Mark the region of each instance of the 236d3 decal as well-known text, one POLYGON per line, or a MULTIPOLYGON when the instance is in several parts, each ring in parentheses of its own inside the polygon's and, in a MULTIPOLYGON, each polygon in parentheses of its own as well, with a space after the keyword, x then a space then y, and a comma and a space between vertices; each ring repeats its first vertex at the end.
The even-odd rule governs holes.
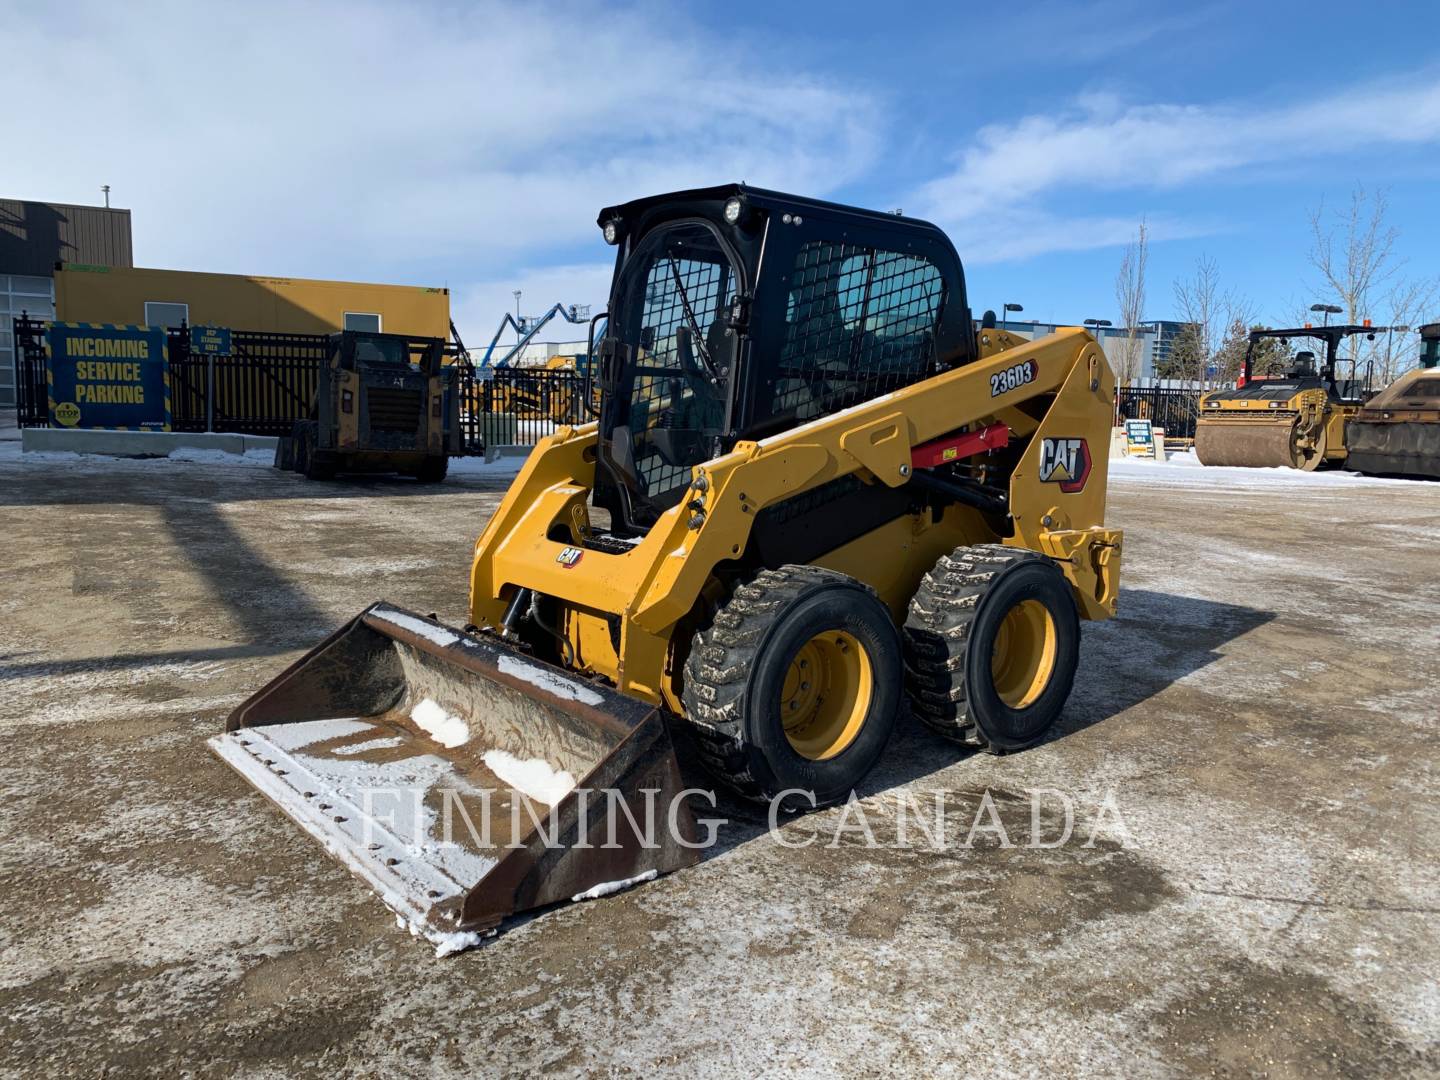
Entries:
POLYGON ((1038 363, 1033 360, 1024 363, 1013 365, 991 375, 991 396, 994 397, 1034 381, 1038 376, 1038 363))

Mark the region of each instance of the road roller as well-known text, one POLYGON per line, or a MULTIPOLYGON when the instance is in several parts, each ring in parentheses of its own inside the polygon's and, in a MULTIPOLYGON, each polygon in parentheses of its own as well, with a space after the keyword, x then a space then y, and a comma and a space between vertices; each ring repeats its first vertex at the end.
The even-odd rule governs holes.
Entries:
POLYGON ((1337 356, 1343 343, 1359 335, 1371 340, 1387 328, 1348 324, 1331 326, 1251 330, 1241 375, 1235 388, 1216 390, 1203 397, 1196 428, 1195 451, 1203 466, 1289 467, 1305 471, 1343 464, 1348 453, 1347 426, 1372 394, 1369 364, 1362 378, 1356 359, 1337 356), (1315 348, 1296 350, 1277 372, 1274 360, 1261 375, 1253 371, 1258 346, 1269 339, 1280 339, 1288 351, 1291 339, 1315 342, 1315 348))
POLYGON ((1345 465, 1352 471, 1374 474, 1440 478, 1440 322, 1419 327, 1422 346, 1420 366, 1403 374, 1373 398, 1358 414, 1349 427, 1349 457, 1345 465))

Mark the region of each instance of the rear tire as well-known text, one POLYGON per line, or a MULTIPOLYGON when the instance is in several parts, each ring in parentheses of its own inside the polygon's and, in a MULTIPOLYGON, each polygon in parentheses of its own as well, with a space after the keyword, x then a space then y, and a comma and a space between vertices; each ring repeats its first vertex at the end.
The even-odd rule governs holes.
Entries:
POLYGON ((904 631, 907 688, 913 712, 926 726, 949 740, 996 754, 1039 743, 1059 717, 1072 687, 1078 664, 1079 617, 1069 583, 1053 561, 1036 552, 999 545, 961 547, 941 559, 923 579, 911 603, 904 631))
POLYGON ((318 425, 312 421, 306 421, 299 425, 296 439, 295 460, 295 469, 310 480, 331 480, 336 474, 336 466, 325 451, 318 449, 318 425))
POLYGON ((426 458, 415 473, 416 479, 423 483, 438 483, 444 480, 448 472, 448 455, 426 458))
MULTIPOLYGON (((761 572, 719 607, 711 624, 696 634, 685 668, 684 705, 703 761, 718 778, 745 797, 769 801, 788 788, 813 793, 816 807, 843 801, 878 761, 892 733, 901 700, 903 665, 900 640, 888 611, 870 588, 845 575, 818 567, 793 565, 761 572)), ((809 798, 790 795, 784 809, 809 808, 809 798)))

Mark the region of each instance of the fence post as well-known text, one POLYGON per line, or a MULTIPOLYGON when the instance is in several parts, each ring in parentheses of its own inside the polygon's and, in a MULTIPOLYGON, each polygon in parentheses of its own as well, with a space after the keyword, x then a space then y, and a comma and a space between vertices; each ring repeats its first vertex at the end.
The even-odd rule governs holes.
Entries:
POLYGON ((215 388, 215 354, 207 354, 207 384, 206 407, 206 432, 213 432, 215 388))

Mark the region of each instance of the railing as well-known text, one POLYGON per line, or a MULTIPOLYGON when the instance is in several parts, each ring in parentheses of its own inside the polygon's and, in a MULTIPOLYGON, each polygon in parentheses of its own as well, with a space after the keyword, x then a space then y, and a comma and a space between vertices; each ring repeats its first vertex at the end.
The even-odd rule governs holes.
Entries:
POLYGON ((217 431, 264 435, 289 435, 294 421, 307 418, 318 382, 318 371, 330 352, 327 335, 231 331, 231 355, 214 357, 190 352, 188 327, 169 331, 169 343, 173 430, 182 431, 217 431))
POLYGON ((1159 387, 1155 386, 1143 387, 1128 386, 1116 388, 1116 424, 1125 419, 1149 419, 1157 428, 1163 428, 1168 438, 1193 439, 1199 410, 1199 402, 1205 391, 1195 388, 1159 387))
POLYGON ((44 339, 45 322, 22 316, 13 319, 17 424, 21 427, 43 427, 49 424, 49 412, 44 339))
MULTIPOLYGON (((189 432, 213 431, 265 435, 288 435, 295 420, 307 418, 318 381, 318 370, 329 354, 328 335, 231 331, 232 355, 212 357, 191 351, 188 327, 167 331, 173 430, 189 432)), ((480 372, 468 360, 461 346, 450 344, 446 352, 456 371, 455 393, 459 394, 462 454, 481 454, 486 448, 509 444, 532 445, 561 425, 585 422, 591 417, 584 407, 585 380, 581 374, 567 370, 509 368, 480 372)), ((14 319, 18 424, 22 427, 49 427, 44 321, 22 317, 14 319)))
POLYGON ((585 381, 581 374, 567 370, 503 368, 482 371, 463 365, 460 377, 462 440, 471 454, 502 445, 532 445, 562 425, 583 423, 592 418, 584 405, 585 381))

